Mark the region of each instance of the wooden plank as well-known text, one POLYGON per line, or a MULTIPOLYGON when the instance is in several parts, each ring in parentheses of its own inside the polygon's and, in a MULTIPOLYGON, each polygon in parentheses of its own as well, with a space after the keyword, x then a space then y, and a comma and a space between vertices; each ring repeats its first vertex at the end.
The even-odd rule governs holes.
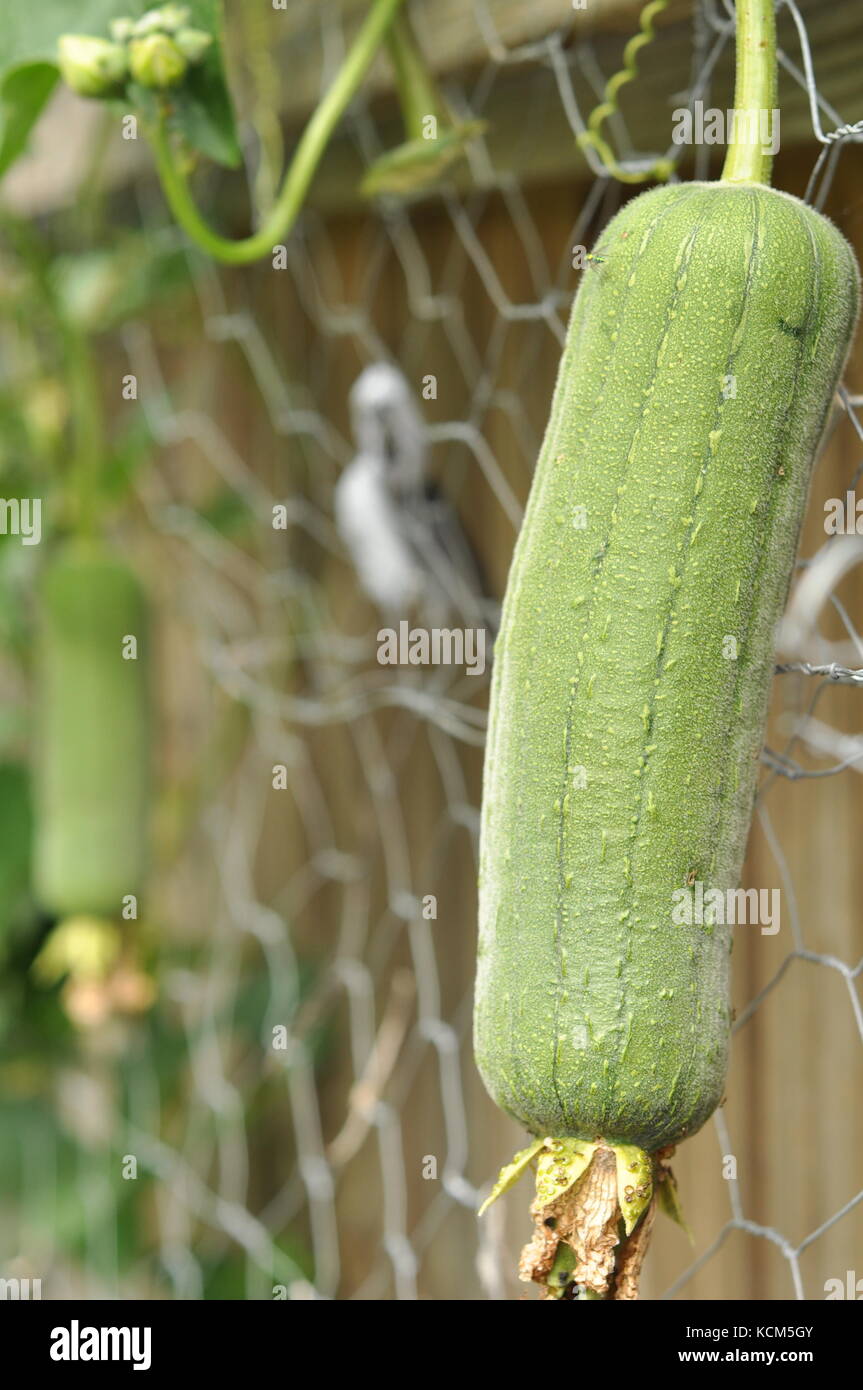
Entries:
MULTIPOLYGON (((583 117, 598 99, 579 61, 606 78, 618 69, 625 41, 636 29, 640 6, 629 0, 591 0, 587 11, 572 11, 570 0, 472 0, 427 0, 410 8, 428 61, 457 107, 466 104, 489 122, 485 157, 460 167, 453 182, 460 191, 513 176, 526 184, 583 178, 588 171, 575 139, 542 39, 556 33, 572 63, 572 78, 583 117)), ((265 11, 258 17, 269 42, 270 79, 278 91, 289 151, 366 9, 366 0, 293 1, 286 11, 265 11)), ((23 214, 44 212, 73 200, 86 169, 86 154, 98 115, 97 108, 62 92, 36 133, 33 157, 14 169, 3 185, 3 200, 23 214)), ((671 144, 672 112, 690 81, 693 44, 691 0, 674 0, 658 21, 656 43, 641 53, 639 80, 623 91, 621 104, 639 152, 664 152, 671 144)), ((821 94, 847 123, 863 117, 859 78, 863 46, 863 29, 856 6, 801 0, 821 94)), ((365 165, 357 147, 356 128, 348 121, 330 145, 312 188, 310 202, 324 212, 347 208, 359 201, 357 190, 365 165)), ((256 64, 238 0, 229 0, 231 78, 243 120, 251 118, 256 64)), ((398 145, 403 135, 388 66, 383 56, 374 63, 364 87, 382 149, 398 145)), ((783 146, 792 147, 813 140, 807 94, 786 72, 780 86, 783 146)), ((144 143, 121 141, 119 131, 108 152, 108 186, 119 186, 152 165, 144 143)), ((215 217, 226 217, 241 232, 247 213, 237 209, 238 176, 227 174, 207 189, 215 217)), ((716 69, 708 104, 728 107, 733 97, 731 45, 716 69)), ((780 14, 780 42, 799 69, 801 63, 798 38, 788 10, 780 14)), ((692 158, 683 160, 681 174, 691 176, 692 158)), ((824 114, 825 129, 834 123, 824 114)))
MULTIPOLYGON (((519 60, 517 51, 559 31, 567 42, 603 33, 627 36, 636 29, 642 3, 634 0, 588 0, 585 10, 574 10, 572 0, 502 0, 424 0, 407 8, 431 70, 440 76, 463 72, 487 62, 530 61, 527 53, 519 60)), ((368 10, 367 0, 307 0, 292 4, 288 12, 275 12, 271 25, 273 39, 283 53, 303 55, 303 64, 294 68, 295 76, 286 95, 285 116, 310 110, 316 101, 326 60, 321 50, 320 33, 341 31, 349 43, 368 10)), ((692 0, 673 0, 659 22, 662 29, 691 15, 692 0)), ((393 91, 389 66, 381 61, 372 72, 371 88, 380 94, 393 91)))
MULTIPOLYGON (((410 10, 430 68, 442 78, 445 92, 467 98, 471 111, 489 121, 485 155, 455 171, 453 183, 460 192, 510 176, 528 184, 584 177, 589 170, 575 138, 543 38, 559 34, 582 116, 588 116, 598 97, 586 74, 590 71, 606 78, 619 68, 625 42, 636 29, 641 5, 625 0, 592 0, 587 11, 575 11, 563 0, 543 0, 529 6, 510 0, 478 0, 468 6, 458 0, 431 0, 410 10)), ((639 153, 662 153, 671 146, 673 111, 690 82, 693 45, 691 0, 675 0, 657 22, 657 41, 640 55, 641 76, 621 94, 621 106, 639 153)), ((815 62, 819 92, 847 123, 863 116, 859 82, 860 58, 863 54, 863 27, 853 5, 824 6, 817 0, 803 0, 799 7, 804 17, 815 62)), ((287 124, 300 126, 322 86, 320 31, 339 14, 347 37, 363 7, 359 0, 340 1, 323 9, 297 8, 289 34, 280 37, 280 65, 297 75, 284 113, 287 124)), ((354 204, 365 165, 352 130, 334 139, 314 183, 309 202, 330 212, 354 204)), ((366 84, 382 148, 394 147, 403 137, 387 64, 377 61, 366 84)), ((808 93, 785 71, 780 84, 783 148, 813 142, 808 93)), ((725 108, 733 104, 733 44, 729 43, 705 95, 707 104, 725 108)), ((779 17, 779 42, 796 66, 802 67, 796 30, 787 9, 779 17)), ((683 177, 692 177, 693 157, 688 150, 679 168, 683 177)), ((825 130, 833 127, 829 116, 821 115, 825 130)))

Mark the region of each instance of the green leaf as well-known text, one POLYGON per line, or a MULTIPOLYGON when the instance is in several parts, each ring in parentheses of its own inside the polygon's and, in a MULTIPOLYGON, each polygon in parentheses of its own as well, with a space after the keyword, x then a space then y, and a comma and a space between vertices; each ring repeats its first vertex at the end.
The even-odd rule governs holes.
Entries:
POLYGON ((123 14, 139 14, 143 8, 141 0, 41 0, 37 3, 4 3, 0 15, 0 178, 24 150, 31 131, 55 87, 59 75, 56 61, 58 38, 65 32, 99 35, 107 34, 109 20, 123 14))
MULTIPOLYGON (((230 168, 236 168, 240 165, 242 157, 238 141, 231 102, 220 69, 214 69, 209 58, 199 67, 191 70, 187 80, 174 96, 172 124, 192 147, 216 162, 230 168)), ((212 62, 218 62, 218 55, 214 54, 212 62)))
POLYGON ((32 820, 29 772, 23 764, 5 762, 0 765, 0 938, 5 937, 6 930, 27 895, 29 886, 32 820))
POLYGON ((545 1140, 537 1139, 527 1147, 516 1154, 511 1163, 503 1167, 490 1194, 480 1208, 479 1215, 481 1216, 491 1204, 512 1187, 524 1173, 532 1160, 544 1146, 545 1140))
POLYGON ((200 64, 191 69, 185 82, 172 97, 173 115, 172 124, 192 148, 218 163, 230 168, 238 168, 242 158, 231 101, 226 82, 222 58, 222 21, 220 0, 187 0, 190 11, 190 26, 212 34, 217 39, 200 64))
POLYGON ((190 284, 188 260, 173 234, 155 239, 152 235, 132 233, 123 236, 112 246, 55 257, 50 270, 51 284, 65 317, 82 332, 89 334, 107 331, 144 313, 166 295, 176 295, 190 284))
POLYGON ((659 1208, 681 1227, 693 1245, 695 1243, 693 1233, 684 1215, 680 1201, 676 1182, 671 1172, 667 1171, 665 1177, 657 1186, 657 1200, 659 1208))
POLYGON ((618 1201, 624 1220, 626 1235, 630 1234, 650 1203, 653 1189, 651 1158, 641 1147, 627 1145, 614 1145, 617 1170, 618 1201))
POLYGON ((487 128, 487 122, 474 120, 446 129, 434 140, 419 138, 404 143, 380 156, 368 169, 360 185, 360 192, 368 198, 385 194, 405 196, 422 192, 441 179, 448 169, 464 157, 468 143, 487 128))
POLYGON ((0 91, 0 179, 24 151, 32 128, 57 84, 59 73, 54 63, 37 62, 12 69, 5 74, 0 91))
POLYGON ((247 500, 240 494, 228 488, 216 494, 209 502, 198 507, 198 514, 202 521, 222 535, 227 536, 235 536, 242 533, 254 518, 247 500))
POLYGON ((538 1201, 544 1206, 556 1200, 574 1185, 587 1169, 597 1148, 596 1143, 587 1143, 574 1139, 553 1139, 546 1141, 546 1146, 539 1159, 537 1170, 536 1193, 538 1201))

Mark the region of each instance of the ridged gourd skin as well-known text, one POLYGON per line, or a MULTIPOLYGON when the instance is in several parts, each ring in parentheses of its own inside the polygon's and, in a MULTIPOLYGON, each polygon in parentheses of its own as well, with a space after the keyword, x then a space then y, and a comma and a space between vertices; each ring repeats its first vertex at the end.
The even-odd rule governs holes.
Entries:
POLYGON ((119 917, 125 895, 139 893, 145 868, 147 831, 147 711, 145 638, 146 610, 141 589, 132 571, 94 542, 71 542, 49 562, 40 582, 37 663, 35 889, 43 908, 61 917, 79 914, 119 917), (123 640, 133 634, 138 640, 137 659, 123 659, 123 640))
POLYGON ((532 1133, 639 1145, 651 1153, 698 1130, 720 1101, 728 1064, 730 926, 673 925, 674 891, 696 882, 725 890, 738 886, 751 817, 774 658, 775 627, 787 597, 813 462, 856 323, 860 279, 852 250, 830 221, 792 197, 763 186, 694 183, 651 190, 628 204, 604 231, 576 295, 544 442, 510 573, 495 654, 481 826, 479 955, 475 1005, 475 1053, 492 1098, 532 1133))

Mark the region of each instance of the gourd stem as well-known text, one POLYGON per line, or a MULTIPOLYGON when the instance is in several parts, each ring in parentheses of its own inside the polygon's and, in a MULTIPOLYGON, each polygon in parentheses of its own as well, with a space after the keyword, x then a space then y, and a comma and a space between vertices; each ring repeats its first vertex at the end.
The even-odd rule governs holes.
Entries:
POLYGON ((736 0, 736 48, 735 115, 721 180, 732 183, 756 183, 769 185, 773 158, 770 148, 778 119, 776 107, 777 77, 776 38, 774 0, 736 0))
POLYGON ((173 150, 164 114, 146 131, 152 143, 159 178, 173 215, 192 241, 213 258, 226 264, 246 264, 271 253, 290 231, 302 206, 307 191, 332 133, 356 92, 394 17, 403 0, 374 0, 374 4, 358 33, 336 77, 305 127, 279 193, 262 226, 249 237, 238 240, 224 237, 208 225, 195 204, 186 173, 179 163, 173 150))

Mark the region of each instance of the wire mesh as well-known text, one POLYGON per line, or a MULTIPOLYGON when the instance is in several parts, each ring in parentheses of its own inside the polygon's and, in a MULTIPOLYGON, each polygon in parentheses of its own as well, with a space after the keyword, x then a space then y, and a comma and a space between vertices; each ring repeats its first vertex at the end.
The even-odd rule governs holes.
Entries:
MULTIPOLYGON (((474 885, 486 683, 452 668, 380 667, 374 658, 379 617, 360 595, 332 520, 334 483, 353 454, 345 401, 362 366, 393 359, 414 385, 434 376, 438 395, 424 406, 435 474, 459 509, 499 594, 536 458, 574 286, 573 247, 588 243, 624 196, 598 166, 574 189, 531 191, 479 141, 470 148, 470 187, 415 204, 391 203, 330 217, 308 208, 287 245, 287 269, 224 274, 190 252, 194 303, 125 328, 118 349, 154 443, 154 465, 141 475, 128 534, 159 608, 160 773, 184 794, 181 833, 165 834, 153 912, 159 931, 159 1000, 150 1023, 91 1036, 55 1078, 59 1128, 24 1124, 17 1134, 17 1221, 5 1269, 45 1275, 46 1296, 216 1298, 227 1287, 247 1298, 496 1299, 518 1296, 513 1255, 527 1232, 525 1191, 476 1220, 477 1207, 495 1171, 521 1143, 517 1129, 495 1114, 476 1077, 471 1051, 474 885), (56 1199, 58 1172, 72 1170, 85 1239, 70 1250, 56 1199), (149 1195, 134 1216, 120 1171, 131 1156, 149 1195), (227 525, 210 504, 228 493, 242 516, 227 525)), ((836 535, 806 549, 801 568, 823 578, 791 612, 758 811, 764 856, 773 860, 790 920, 766 978, 737 977, 737 1042, 804 965, 815 991, 835 975, 854 1038, 863 1042, 859 960, 847 957, 797 903, 807 864, 783 849, 773 812, 827 778, 817 815, 837 825, 849 800, 838 789, 863 768, 863 736, 842 730, 856 706, 828 704, 839 688, 862 683, 863 640, 837 590, 860 557, 852 539, 836 535), (816 622, 832 610, 841 630, 827 651, 816 622), (848 543, 855 554, 839 567, 829 557, 848 543)), ((734 1296, 738 1265, 721 1263, 735 1236, 772 1245, 785 1267, 760 1287, 823 1298, 821 1273, 807 1275, 806 1252, 838 1227, 859 1233, 854 1167, 825 1176, 817 1198, 788 1229, 733 1176, 722 1184, 712 1225, 652 1296, 690 1296, 711 1266, 714 1296, 734 1296)), ((473 0, 464 9, 485 57, 469 76, 447 77, 446 95, 454 110, 482 118, 502 70, 529 64, 578 136, 589 96, 604 85, 593 40, 557 31, 513 49, 500 38, 491 4, 473 0)), ((803 16, 789 3, 796 46, 780 55, 786 78, 806 89, 817 146, 807 197, 828 209, 841 151, 863 133, 821 98, 803 16)), ((709 98, 711 77, 734 32, 728 5, 696 6, 690 84, 679 105, 709 98)), ((361 96, 353 105, 344 132, 367 163, 384 147, 376 104, 361 96)), ((863 470, 859 400, 844 389, 833 444, 845 433, 848 490, 863 470)), ((346 48, 340 4, 319 6, 325 81, 346 48)), ((720 1109, 700 1154, 734 1155, 736 1117, 720 1109)), ((138 210, 154 236, 163 214, 145 178, 138 210)), ((622 160, 644 158, 618 115, 613 132, 622 160)), ((791 1003, 781 1025, 789 1035, 807 1025, 791 1003)), ((696 176, 705 175, 708 150, 696 151, 696 176)), ((412 7, 422 40, 423 6, 412 7)))

